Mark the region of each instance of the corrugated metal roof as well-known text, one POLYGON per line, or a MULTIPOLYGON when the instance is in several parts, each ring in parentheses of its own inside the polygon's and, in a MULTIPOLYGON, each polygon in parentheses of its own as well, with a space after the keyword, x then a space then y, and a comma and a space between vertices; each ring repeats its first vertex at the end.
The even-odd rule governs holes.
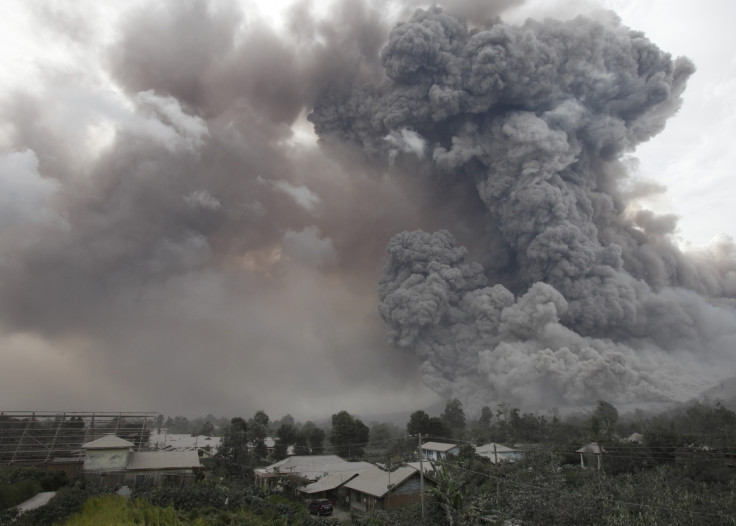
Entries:
POLYGON ((149 440, 149 447, 156 449, 161 449, 171 451, 179 451, 203 449, 208 449, 214 454, 221 445, 222 437, 216 437, 200 435, 196 436, 192 436, 187 434, 163 434, 151 433, 149 440))
POLYGON ((499 453, 514 453, 521 452, 521 450, 515 449, 510 448, 500 444, 489 443, 475 448, 477 454, 486 454, 488 453, 493 454, 494 452, 499 453), (493 450, 495 445, 495 451, 493 450))
POLYGON ((158 452, 136 452, 132 453, 127 466, 127 470, 155 470, 176 469, 199 468, 201 467, 198 456, 196 451, 186 451, 164 452, 160 451, 158 452))
POLYGON ((453 448, 457 447, 457 444, 451 444, 432 442, 427 442, 422 444, 421 448, 423 449, 442 452, 446 452, 453 448))
POLYGON ((405 465, 410 467, 414 469, 418 472, 420 471, 420 464, 423 468, 424 474, 426 475, 434 473, 435 469, 434 463, 427 459, 426 459, 421 462, 407 462, 405 465))
POLYGON ((319 480, 304 487, 300 488, 300 491, 307 494, 313 494, 332 490, 347 482, 355 477, 364 470, 359 471, 331 473, 319 479, 319 480))
POLYGON ((389 484, 393 487, 400 485, 406 480, 419 472, 410 466, 401 467, 390 473, 382 470, 377 467, 363 471, 357 477, 345 484, 345 487, 353 490, 379 498, 383 497, 389 490, 389 484))
POLYGON ((577 453, 590 454, 600 454, 606 451, 595 442, 592 442, 581 448, 576 451, 577 453))
POLYGON ((135 445, 128 441, 112 435, 109 435, 81 445, 83 449, 125 449, 135 447, 135 445))
POLYGON ((257 475, 266 476, 270 476, 276 474, 293 474, 301 476, 313 481, 330 473, 345 472, 353 472, 357 470, 365 469, 374 466, 366 462, 349 462, 336 455, 316 455, 312 456, 293 456, 266 467, 254 470, 257 475))

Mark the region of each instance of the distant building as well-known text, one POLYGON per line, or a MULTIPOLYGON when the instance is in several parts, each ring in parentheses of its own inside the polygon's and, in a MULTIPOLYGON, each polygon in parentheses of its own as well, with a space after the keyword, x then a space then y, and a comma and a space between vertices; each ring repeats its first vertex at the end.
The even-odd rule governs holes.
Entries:
POLYGON ((438 460, 446 458, 448 455, 459 456, 459 446, 455 444, 451 444, 434 442, 427 442, 421 445, 422 456, 430 460, 438 460))
POLYGON ((509 448, 501 444, 493 443, 475 447, 476 454, 489 459, 492 463, 513 462, 520 460, 523 454, 522 450, 509 448))
POLYGON ((195 471, 202 468, 196 451, 169 451, 137 452, 133 451, 134 444, 113 435, 109 435, 82 445, 85 454, 82 475, 87 480, 95 480, 105 485, 125 485, 137 484, 145 480, 152 480, 159 482, 190 483, 194 481, 195 471))
POLYGON ((222 437, 217 437, 201 435, 195 436, 187 434, 151 433, 148 444, 150 449, 161 451, 196 451, 200 459, 206 458, 210 458, 216 454, 222 442, 222 437))

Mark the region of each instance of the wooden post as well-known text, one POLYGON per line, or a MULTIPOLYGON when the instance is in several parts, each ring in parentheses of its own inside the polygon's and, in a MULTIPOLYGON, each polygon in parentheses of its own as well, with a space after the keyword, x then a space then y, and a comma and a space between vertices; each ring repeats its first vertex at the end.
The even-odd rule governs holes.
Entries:
MULTIPOLYGON (((493 444, 494 451, 495 465, 498 466, 498 462, 497 447, 495 441, 493 444)), ((497 477, 496 486, 497 500, 500 499, 500 483, 497 477)))
POLYGON ((421 513, 422 519, 423 521, 425 516, 424 495, 424 487, 423 464, 423 455, 421 446, 422 444, 421 433, 418 434, 419 445, 418 445, 420 461, 420 491, 421 509, 421 513))

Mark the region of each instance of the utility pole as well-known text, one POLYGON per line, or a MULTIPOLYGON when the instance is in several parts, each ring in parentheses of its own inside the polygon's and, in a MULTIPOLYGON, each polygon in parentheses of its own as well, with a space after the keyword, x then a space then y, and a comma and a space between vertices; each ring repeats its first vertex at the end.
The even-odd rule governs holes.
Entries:
MULTIPOLYGON (((497 447, 495 441, 493 444, 495 463, 495 468, 499 467, 498 466, 498 462, 497 447)), ((498 477, 496 479, 496 489, 497 499, 500 499, 500 486, 498 477)), ((495 469, 495 470, 497 474, 498 475, 497 469, 495 469)))
POLYGON ((419 444, 418 445, 420 464, 420 491, 421 509, 421 513, 422 521, 424 521, 425 514, 424 497, 424 486, 423 463, 423 456, 421 447, 422 443, 421 436, 421 432, 418 435, 419 444))

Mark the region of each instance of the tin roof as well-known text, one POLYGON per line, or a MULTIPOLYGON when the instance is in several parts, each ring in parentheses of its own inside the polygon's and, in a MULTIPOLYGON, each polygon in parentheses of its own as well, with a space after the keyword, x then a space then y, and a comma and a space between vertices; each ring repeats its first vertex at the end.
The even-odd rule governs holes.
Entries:
POLYGON ((149 448, 171 451, 179 451, 203 449, 207 449, 215 453, 221 445, 222 437, 216 437, 200 435, 196 436, 192 436, 188 434, 163 434, 151 433, 149 437, 149 448))
POLYGON ((355 478, 346 483, 344 487, 379 498, 380 498, 389 492, 389 483, 392 489, 401 484, 413 475, 419 472, 413 468, 408 466, 403 466, 390 473, 377 467, 363 471, 355 478))
POLYGON ((127 470, 157 470, 176 469, 201 468, 198 455, 196 451, 183 451, 167 452, 159 451, 157 452, 136 452, 132 453, 127 466, 127 470))
POLYGON ((332 473, 327 475, 312 483, 299 489, 300 491, 307 494, 313 494, 332 490, 338 487, 356 477, 362 470, 358 471, 352 471, 332 473))
POLYGON ((457 444, 452 444, 433 442, 427 442, 422 444, 421 448, 427 450, 437 451, 442 452, 446 452, 453 448, 457 447, 457 444))
POLYGON ((475 448, 477 454, 486 454, 488 453, 493 454, 494 452, 499 453, 516 453, 522 451, 518 449, 513 449, 508 447, 501 444, 493 443, 489 443, 475 448), (495 445, 495 450, 493 449, 495 445))
POLYGON ((311 481, 316 480, 330 473, 344 472, 351 472, 372 467, 372 464, 365 462, 349 462, 336 455, 316 455, 312 456, 293 456, 266 467, 256 469, 255 474, 262 476, 270 476, 282 474, 292 474, 306 478, 311 481))
POLYGON ((112 435, 109 435, 90 442, 88 442, 82 445, 82 449, 125 449, 135 447, 135 445, 128 441, 112 435))
POLYGON ((590 454, 598 454, 605 453, 605 449, 601 448, 596 442, 592 442, 584 446, 576 451, 577 453, 590 454))

